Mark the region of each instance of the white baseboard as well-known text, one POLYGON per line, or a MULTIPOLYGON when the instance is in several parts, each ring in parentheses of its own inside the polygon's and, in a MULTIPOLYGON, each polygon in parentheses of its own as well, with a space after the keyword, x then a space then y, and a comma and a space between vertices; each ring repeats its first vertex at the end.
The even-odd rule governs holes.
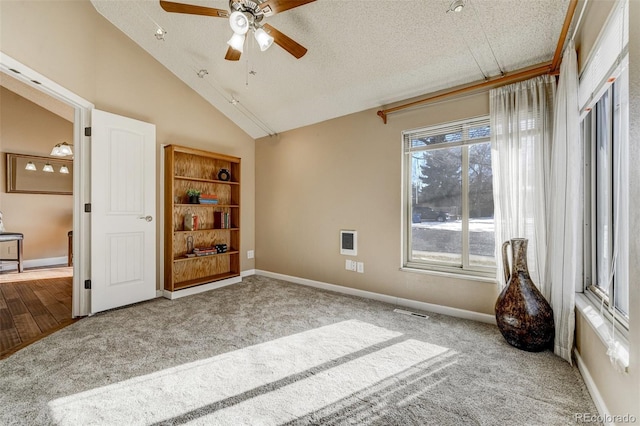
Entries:
POLYGON ((242 276, 238 277, 235 277, 196 286, 172 292, 167 290, 162 291, 164 297, 172 300, 196 294, 215 289, 238 283, 242 281, 242 276))
MULTIPOLYGON (((23 262, 23 266, 25 269, 52 266, 66 266, 68 261, 68 257, 66 255, 61 257, 48 258, 25 260, 23 262)), ((4 261, 0 263, 0 271, 8 271, 17 270, 18 266, 17 261, 4 261)))
POLYGON ((495 325, 496 321, 493 315, 486 314, 455 308, 391 296, 327 283, 261 270, 255 270, 255 274, 281 280, 336 292, 380 301, 413 309, 436 313, 495 325))
MULTIPOLYGON (((193 294, 199 293, 203 291, 207 291, 236 283, 241 282, 241 279, 232 278, 233 282, 226 282, 229 280, 220 281, 192 288, 192 290, 198 289, 198 291, 188 292, 187 289, 176 292, 172 292, 165 290, 156 290, 156 297, 165 297, 169 299, 175 299, 193 294), (217 284, 212 287, 209 286, 212 284, 217 284)), ((246 277, 251 276, 256 274, 256 269, 249 269, 251 270, 241 271, 241 277, 246 277)))
POLYGON ((256 269, 249 269, 251 270, 246 270, 241 272, 241 276, 244 277, 246 277, 251 276, 256 274, 256 269))
MULTIPOLYGON (((575 348, 573 352, 578 369, 582 376, 588 391, 591 396, 599 415, 605 420, 611 418, 610 414, 602 397, 595 383, 579 353, 575 348)), ((610 422, 604 422, 604 424, 614 424, 610 422)))

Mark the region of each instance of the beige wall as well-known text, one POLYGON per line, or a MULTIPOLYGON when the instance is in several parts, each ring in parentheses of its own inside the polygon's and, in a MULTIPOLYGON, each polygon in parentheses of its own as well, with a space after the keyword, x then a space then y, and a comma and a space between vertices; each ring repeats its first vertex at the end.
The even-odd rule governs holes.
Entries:
POLYGON ((401 149, 401 131, 428 125, 489 114, 488 94, 484 93, 389 116, 388 124, 384 125, 374 109, 283 133, 275 137, 266 137, 256 141, 256 268, 263 270, 415 300, 484 313, 492 314, 497 292, 497 284, 401 271, 401 149), (358 230, 358 261, 364 262, 364 274, 345 271, 345 259, 352 258, 339 254, 339 232, 342 228, 358 230))
MULTIPOLYGON (((640 211, 640 168, 630 167, 630 234, 636 238, 630 238, 630 259, 636 259, 630 263, 630 323, 629 328, 630 364, 628 373, 620 373, 613 368, 606 353, 607 348, 582 314, 577 313, 576 324, 576 347, 597 388, 611 415, 632 414, 640 422, 640 282, 637 278, 640 274, 640 265, 637 261, 640 257, 640 211)), ((640 164, 640 96, 640 26, 632 24, 640 22, 640 1, 630 0, 629 65, 630 87, 630 164, 640 164)), ((584 19, 584 23, 575 39, 582 67, 588 58, 589 52, 614 2, 610 0, 590 1, 584 19)))
MULTIPOLYGON (((254 140, 245 133, 101 16, 96 11, 88 0, 72 1, 0 1, 0 50, 92 103, 99 109, 155 124, 157 137, 158 195, 161 172, 159 165, 161 144, 179 144, 240 157, 242 158, 242 253, 254 248, 254 180, 254 140)), ((253 269, 254 261, 242 256, 241 270, 253 269)), ((155 216, 159 217, 161 211, 159 204, 155 216)), ((162 250, 158 247, 158 260, 162 250)))
MULTIPOLYGON (((6 152, 48 157, 54 145, 64 141, 73 142, 73 124, 3 87, 0 87, 0 150, 2 157, 2 189, 0 193, 0 209, 4 215, 4 224, 7 231, 24 233, 24 259, 29 260, 67 257, 67 232, 72 230, 73 208, 73 196, 66 195, 6 193, 6 152)), ((15 243, 2 243, 0 247, 0 257, 8 258, 15 257, 15 243)))

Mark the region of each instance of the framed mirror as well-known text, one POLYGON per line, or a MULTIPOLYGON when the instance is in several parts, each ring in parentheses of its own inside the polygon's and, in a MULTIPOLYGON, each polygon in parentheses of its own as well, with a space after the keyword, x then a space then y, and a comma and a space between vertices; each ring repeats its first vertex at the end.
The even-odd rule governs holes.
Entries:
POLYGON ((35 156, 10 153, 6 153, 6 185, 8 193, 52 194, 65 195, 72 195, 73 191, 73 161, 69 160, 35 156))

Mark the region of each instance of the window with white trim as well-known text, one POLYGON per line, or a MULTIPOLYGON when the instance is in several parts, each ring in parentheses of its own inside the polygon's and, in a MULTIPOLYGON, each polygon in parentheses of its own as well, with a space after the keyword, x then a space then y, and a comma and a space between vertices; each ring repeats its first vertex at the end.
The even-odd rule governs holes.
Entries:
POLYGON ((586 153, 586 204, 587 208, 586 227, 586 277, 587 291, 598 298, 611 315, 624 325, 628 324, 629 312, 629 258, 628 254, 629 240, 629 229, 628 200, 629 196, 628 133, 628 74, 626 66, 612 84, 608 86, 602 95, 585 117, 582 123, 582 129, 586 153))
POLYGON ((618 328, 628 329, 629 309, 629 166, 629 78, 628 74, 629 0, 621 0, 616 2, 590 54, 580 78, 579 89, 579 104, 582 114, 582 134, 585 152, 585 241, 584 260, 585 294, 597 303, 618 328))
POLYGON ((483 117, 403 132, 404 156, 404 250, 403 267, 494 277, 495 273, 493 201, 493 193, 489 117, 483 117))

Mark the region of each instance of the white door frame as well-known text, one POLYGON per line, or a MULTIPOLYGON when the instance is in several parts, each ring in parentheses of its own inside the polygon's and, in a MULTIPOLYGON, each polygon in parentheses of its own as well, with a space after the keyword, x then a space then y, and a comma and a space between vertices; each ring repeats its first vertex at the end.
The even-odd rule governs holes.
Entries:
POLYGON ((90 278, 90 242, 90 215, 84 212, 84 203, 90 203, 90 146, 88 138, 84 136, 84 129, 91 126, 91 112, 95 105, 63 87, 4 53, 0 51, 0 70, 30 86, 39 90, 73 107, 75 111, 74 118, 74 154, 73 169, 74 173, 73 192, 73 277, 72 300, 72 317, 85 316, 90 313, 90 291, 84 289, 84 281, 90 278))

